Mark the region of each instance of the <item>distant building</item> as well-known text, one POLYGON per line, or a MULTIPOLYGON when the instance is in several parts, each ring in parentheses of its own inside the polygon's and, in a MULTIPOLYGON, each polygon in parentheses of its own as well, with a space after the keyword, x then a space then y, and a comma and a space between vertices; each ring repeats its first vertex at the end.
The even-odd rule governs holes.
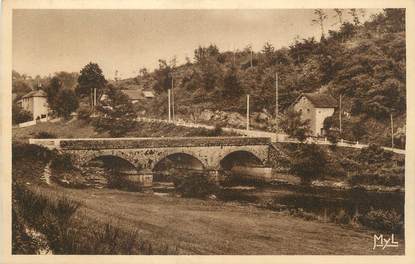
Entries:
POLYGON ((47 101, 47 93, 42 90, 36 90, 30 92, 22 97, 22 99, 18 101, 18 104, 25 110, 31 112, 33 116, 33 120, 34 120, 47 117, 49 110, 48 104, 47 101))
POLYGON ((313 136, 323 136, 324 134, 323 123, 326 118, 333 115, 335 109, 338 105, 337 100, 331 96, 327 94, 315 93, 305 93, 300 95, 293 104, 293 109, 296 111, 301 112, 301 116, 302 120, 310 119, 310 126, 313 136))
POLYGON ((122 90, 122 92, 128 96, 130 101, 134 104, 138 102, 141 99, 143 99, 142 91, 140 90, 134 90, 130 89, 132 90, 122 90))
POLYGON ((122 92, 126 94, 129 98, 132 103, 137 103, 139 100, 144 99, 151 99, 155 97, 154 92, 150 90, 143 90, 130 89, 126 90, 122 90, 122 92))
POLYGON ((155 95, 153 91, 149 90, 143 90, 143 96, 148 99, 151 99, 155 97, 155 95))

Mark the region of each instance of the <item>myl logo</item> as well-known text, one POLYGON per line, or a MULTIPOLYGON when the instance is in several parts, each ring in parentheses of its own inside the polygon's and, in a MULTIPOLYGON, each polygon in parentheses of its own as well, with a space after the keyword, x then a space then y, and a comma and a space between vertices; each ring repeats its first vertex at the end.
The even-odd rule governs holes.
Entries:
POLYGON ((392 236, 388 238, 384 237, 382 234, 378 236, 376 235, 374 235, 373 246, 373 250, 374 250, 379 247, 383 250, 388 247, 398 247, 398 242, 394 240, 394 234, 390 235, 392 236))

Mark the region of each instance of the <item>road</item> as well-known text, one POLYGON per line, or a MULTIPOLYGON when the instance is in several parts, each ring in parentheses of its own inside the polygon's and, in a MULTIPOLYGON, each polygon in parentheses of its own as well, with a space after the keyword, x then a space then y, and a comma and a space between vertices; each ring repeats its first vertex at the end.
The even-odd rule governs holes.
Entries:
MULTIPOLYGON (((264 131, 254 130, 239 129, 235 128, 224 127, 223 130, 227 132, 232 132, 252 137, 270 137, 272 142, 280 142, 295 143, 299 143, 299 141, 294 139, 290 139, 287 135, 282 133, 277 135, 276 133, 264 131)), ((341 139, 337 144, 337 146, 342 147, 347 147, 360 149, 368 146, 367 144, 363 144, 356 142, 348 141, 341 139)), ((173 123, 180 126, 191 127, 196 127, 210 129, 214 129, 214 126, 193 123, 181 120, 180 120, 173 123)), ((315 143, 321 145, 330 145, 331 143, 324 139, 309 138, 305 143, 315 143)), ((161 122, 168 123, 168 120, 139 117, 136 119, 140 121, 157 122, 161 122)), ((381 147, 384 149, 398 154, 405 155, 405 150, 401 149, 386 147, 381 147)))

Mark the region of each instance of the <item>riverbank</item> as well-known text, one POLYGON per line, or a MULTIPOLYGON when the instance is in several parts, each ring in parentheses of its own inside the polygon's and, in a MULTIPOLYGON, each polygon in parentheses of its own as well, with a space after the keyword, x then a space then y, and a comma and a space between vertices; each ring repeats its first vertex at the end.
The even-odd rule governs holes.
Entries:
POLYGON ((400 247, 386 250, 373 250, 373 232, 365 230, 354 230, 333 224, 307 220, 289 215, 285 212, 277 212, 238 202, 226 202, 215 200, 186 199, 173 196, 158 196, 151 194, 135 193, 106 189, 89 189, 81 190, 69 189, 56 186, 52 187, 31 184, 30 189, 49 198, 63 195, 67 198, 81 204, 76 217, 81 217, 104 224, 109 223, 128 232, 128 230, 139 230, 141 239, 162 241, 167 244, 177 246, 177 254, 317 254, 356 254, 360 255, 373 254, 404 254, 404 242, 399 239, 400 247))

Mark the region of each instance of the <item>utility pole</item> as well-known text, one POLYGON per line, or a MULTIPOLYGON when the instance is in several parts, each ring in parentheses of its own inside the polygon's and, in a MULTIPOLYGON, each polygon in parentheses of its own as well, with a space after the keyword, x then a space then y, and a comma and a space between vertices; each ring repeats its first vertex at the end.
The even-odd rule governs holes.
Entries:
POLYGON ((251 95, 247 94, 247 105, 246 120, 246 130, 247 130, 251 129, 249 128, 250 124, 249 120, 250 118, 250 96, 251 95))
POLYGON ((339 102, 339 127, 340 137, 342 133, 342 96, 340 93, 339 102))
POLYGON ((172 103, 171 101, 172 109, 172 119, 174 122, 175 117, 174 104, 174 94, 173 90, 174 86, 174 81, 173 76, 172 74, 171 91, 171 95, 172 103))
POLYGON ((250 61, 250 66, 252 69, 253 65, 253 51, 251 46, 250 52, 251 50, 250 54, 251 52, 250 61))
POLYGON ((276 90, 276 97, 275 114, 276 130, 277 135, 278 133, 278 74, 276 71, 276 84, 275 82, 276 88, 275 86, 276 90))
POLYGON ((94 88, 94 98, 93 102, 94 104, 94 114, 95 116, 97 102, 97 98, 96 97, 97 94, 96 91, 97 93, 96 88, 94 88))
POLYGON ((391 111, 390 115, 391 125, 391 147, 394 148, 394 136, 393 121, 393 114, 391 111))
POLYGON ((171 89, 168 89, 168 122, 171 122, 171 89))

